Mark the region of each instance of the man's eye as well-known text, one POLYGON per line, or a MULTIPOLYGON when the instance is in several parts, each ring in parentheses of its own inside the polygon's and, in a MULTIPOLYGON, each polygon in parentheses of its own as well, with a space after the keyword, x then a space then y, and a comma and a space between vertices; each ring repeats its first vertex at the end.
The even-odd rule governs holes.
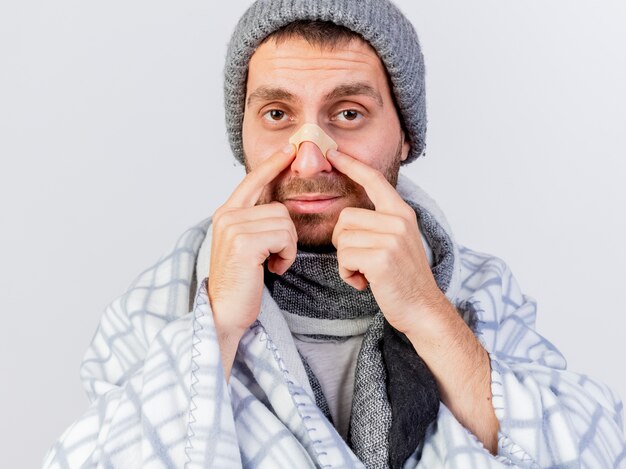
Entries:
POLYGON ((287 114, 283 111, 276 109, 272 109, 264 114, 263 117, 268 120, 276 122, 283 120, 286 115, 287 114))
POLYGON ((348 109, 340 112, 336 116, 337 119, 340 120, 350 121, 354 121, 358 119, 362 116, 360 112, 352 109, 348 109))

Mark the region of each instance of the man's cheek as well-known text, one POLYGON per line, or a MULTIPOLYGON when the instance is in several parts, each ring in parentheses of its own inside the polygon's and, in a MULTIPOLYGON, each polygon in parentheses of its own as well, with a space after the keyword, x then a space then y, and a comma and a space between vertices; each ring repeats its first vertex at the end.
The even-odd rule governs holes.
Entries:
MULTIPOLYGON (((382 145, 372 146, 365 146, 361 144, 358 147, 350 150, 340 147, 339 150, 354 159, 372 168, 384 173, 386 167, 389 163, 389 149, 382 145)), ((361 189, 360 185, 353 181, 347 176, 345 174, 341 173, 350 188, 356 190, 361 189)), ((339 170, 333 167, 337 172, 339 170)))
POLYGON ((266 134, 255 129, 248 128, 242 130, 243 149, 247 159, 249 166, 252 170, 262 162, 270 157, 275 153, 281 150, 284 146, 276 146, 266 134))
POLYGON ((244 149, 252 155, 257 164, 267 159, 273 155, 282 151, 285 146, 289 143, 289 134, 279 130, 254 129, 254 132, 249 132, 247 138, 244 139, 244 149))
POLYGON ((356 131, 345 131, 337 137, 338 150, 367 165, 375 167, 388 157, 390 145, 388 139, 378 131, 376 135, 372 135, 371 131, 366 132, 356 131))

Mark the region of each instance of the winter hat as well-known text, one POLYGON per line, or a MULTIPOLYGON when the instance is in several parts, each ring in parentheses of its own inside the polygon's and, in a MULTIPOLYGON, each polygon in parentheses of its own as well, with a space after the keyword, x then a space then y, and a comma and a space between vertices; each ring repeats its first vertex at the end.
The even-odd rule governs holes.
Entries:
POLYGON ((401 164, 407 164, 425 153, 426 124, 425 77, 424 59, 414 27, 398 8, 390 0, 257 0, 247 10, 238 22, 228 46, 224 72, 225 78, 224 86, 226 122, 230 145, 236 159, 244 164, 242 133, 248 66, 251 57, 256 49, 267 36, 284 26, 298 20, 311 20, 328 21, 347 28, 361 35, 376 51, 388 72, 402 122, 411 148, 407 158, 401 164))

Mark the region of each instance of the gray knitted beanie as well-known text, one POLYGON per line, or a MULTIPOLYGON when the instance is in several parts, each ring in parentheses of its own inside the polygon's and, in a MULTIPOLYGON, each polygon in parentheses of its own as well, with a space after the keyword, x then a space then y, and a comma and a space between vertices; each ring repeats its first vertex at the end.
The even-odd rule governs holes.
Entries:
POLYGON ((388 0, 256 0, 239 20, 229 43, 224 71, 225 79, 224 83, 226 122, 230 145, 236 159, 243 164, 244 160, 242 136, 242 127, 245 103, 248 63, 255 50, 267 36, 284 26, 296 20, 312 20, 329 21, 347 28, 361 35, 377 52, 389 74, 396 100, 411 148, 408 157, 401 164, 406 164, 424 154, 426 130, 425 70, 422 51, 414 27, 396 6, 388 0))

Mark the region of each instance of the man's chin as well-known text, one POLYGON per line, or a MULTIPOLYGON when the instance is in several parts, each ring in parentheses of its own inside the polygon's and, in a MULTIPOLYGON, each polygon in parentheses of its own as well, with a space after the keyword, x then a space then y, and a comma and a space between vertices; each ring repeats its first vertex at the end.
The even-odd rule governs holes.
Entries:
POLYGON ((337 220, 336 216, 332 217, 326 214, 318 213, 311 213, 307 214, 291 214, 298 236, 298 249, 311 252, 334 252, 336 249, 332 242, 332 233, 337 220))

